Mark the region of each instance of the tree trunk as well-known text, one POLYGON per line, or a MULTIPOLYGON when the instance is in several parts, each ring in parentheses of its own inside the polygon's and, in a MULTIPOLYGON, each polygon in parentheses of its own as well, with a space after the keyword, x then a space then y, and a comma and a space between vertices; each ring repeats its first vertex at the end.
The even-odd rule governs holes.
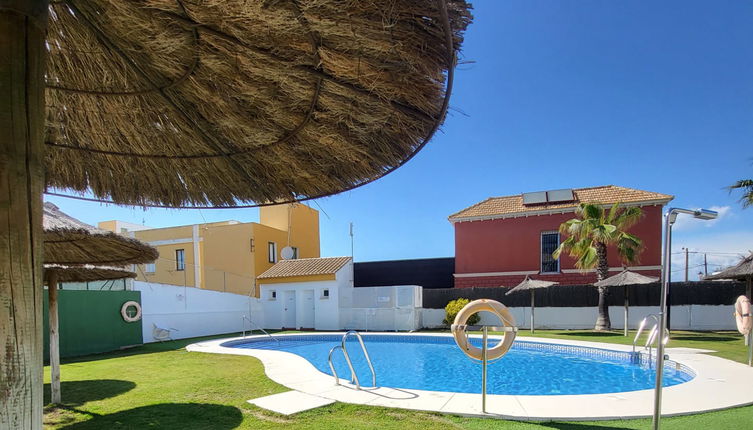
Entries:
MULTIPOLYGON (((608 311, 607 301, 608 287, 598 287, 599 298, 598 305, 598 317, 594 329, 598 331, 604 331, 612 329, 608 311)), ((608 277, 607 247, 602 243, 596 243, 598 262, 596 271, 597 275, 597 280, 600 281, 608 277)))
POLYGON ((50 404, 61 404, 60 358, 59 347, 59 334, 58 303, 57 299, 58 295, 58 276, 55 271, 51 271, 48 280, 48 299, 49 322, 49 344, 50 386, 51 399, 50 404))
POLYGON ((43 394, 42 302, 43 284, 41 275, 42 245, 43 141, 44 123, 44 73, 46 52, 44 42, 47 13, 47 0, 0 0, 0 429, 41 429, 43 394))

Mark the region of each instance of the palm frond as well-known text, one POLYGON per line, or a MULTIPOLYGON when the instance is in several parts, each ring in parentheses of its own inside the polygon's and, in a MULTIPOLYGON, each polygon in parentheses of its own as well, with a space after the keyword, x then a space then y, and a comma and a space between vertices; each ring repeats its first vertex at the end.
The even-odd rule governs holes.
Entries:
POLYGON ((726 188, 730 191, 730 193, 734 190, 739 189, 743 189, 743 194, 739 200, 745 209, 746 208, 753 206, 753 179, 742 179, 744 180, 739 180, 734 184, 726 188))
POLYGON ((616 226, 621 230, 627 229, 631 227, 637 223, 643 216, 643 211, 638 207, 628 207, 621 211, 619 211, 618 215, 614 217, 612 223, 616 226))

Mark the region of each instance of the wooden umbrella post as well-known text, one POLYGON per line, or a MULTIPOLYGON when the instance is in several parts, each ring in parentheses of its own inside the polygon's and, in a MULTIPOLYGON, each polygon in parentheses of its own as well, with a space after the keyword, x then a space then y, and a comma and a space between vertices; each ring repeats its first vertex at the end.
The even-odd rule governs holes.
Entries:
POLYGON ((0 224, 4 226, 0 231, 0 358, 0 429, 42 429, 43 382, 42 373, 42 301, 43 284, 41 275, 42 255, 42 222, 43 162, 44 104, 45 32, 48 2, 44 0, 0 0, 0 131, 0 224))
POLYGON ((56 271, 51 271, 48 277, 48 293, 49 301, 48 305, 49 315, 49 358, 51 378, 51 404, 61 404, 60 362, 59 343, 58 304, 57 300, 58 292, 58 276, 56 271))
POLYGON ((535 307, 535 289, 531 289, 531 326, 530 328, 532 335, 535 331, 534 325, 535 323, 535 319, 534 315, 535 307))
POLYGON ((624 336, 628 336, 628 320, 629 306, 628 287, 624 285, 624 336))

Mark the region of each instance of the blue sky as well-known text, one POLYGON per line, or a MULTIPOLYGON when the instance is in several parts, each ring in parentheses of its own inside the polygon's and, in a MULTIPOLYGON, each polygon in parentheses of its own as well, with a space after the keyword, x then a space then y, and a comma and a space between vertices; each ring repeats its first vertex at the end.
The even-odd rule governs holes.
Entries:
MULTIPOLYGON (((446 256, 454 256, 454 235, 446 216, 487 197, 550 189, 614 184, 676 195, 673 206, 717 208, 723 214, 718 221, 703 223, 679 218, 672 250, 708 251, 711 265, 726 264, 736 259, 735 254, 753 249, 753 209, 744 210, 723 187, 741 178, 753 178, 753 25, 753 1, 674 1, 508 0, 475 2, 474 21, 466 33, 448 118, 441 131, 411 162, 379 181, 343 194, 309 203, 321 212, 322 256, 350 255, 349 222, 355 223, 355 261, 446 256)), ((258 209, 188 211, 126 208, 48 197, 68 213, 90 223, 113 218, 157 227, 228 219, 258 221, 258 209)), ((702 254, 691 254, 691 267, 702 262, 702 254)), ((681 269, 678 259, 672 269, 681 269)))

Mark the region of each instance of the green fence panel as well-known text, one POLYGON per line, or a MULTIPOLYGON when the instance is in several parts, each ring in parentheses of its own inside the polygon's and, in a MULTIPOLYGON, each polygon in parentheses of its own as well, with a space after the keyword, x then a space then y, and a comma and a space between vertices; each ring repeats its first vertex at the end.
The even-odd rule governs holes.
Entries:
MULTIPOLYGON (((58 290, 59 329, 60 339, 60 357, 70 357, 112 351, 128 346, 142 344, 142 321, 125 322, 121 315, 121 306, 128 301, 135 301, 141 304, 141 293, 137 291, 97 291, 75 290, 58 290)), ((44 319, 44 358, 49 359, 49 327, 48 296, 45 290, 43 311, 44 319)))

